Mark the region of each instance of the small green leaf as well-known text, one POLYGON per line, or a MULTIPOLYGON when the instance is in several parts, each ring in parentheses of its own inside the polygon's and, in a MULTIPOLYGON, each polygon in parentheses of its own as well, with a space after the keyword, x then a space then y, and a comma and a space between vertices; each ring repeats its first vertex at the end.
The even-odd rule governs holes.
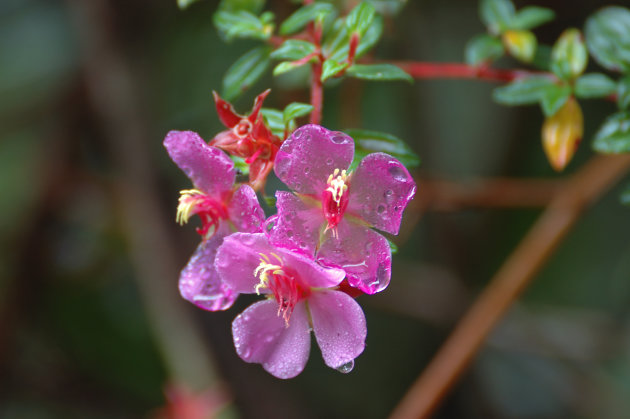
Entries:
POLYGON ((249 173, 249 166, 245 161, 245 159, 237 156, 231 155, 230 156, 230 157, 234 163, 235 168, 243 175, 248 175, 249 173))
POLYGON ((626 110, 630 105, 630 76, 628 76, 619 80, 616 91, 617 95, 617 104, 621 110, 626 110))
POLYGON ((276 207, 276 197, 272 196, 265 196, 267 195, 263 196, 264 201, 268 207, 272 208, 272 209, 276 207))
POLYGON ((283 138, 284 134, 285 126, 283 119, 283 112, 279 110, 270 108, 262 108, 261 111, 262 114, 265 119, 266 124, 270 129, 274 135, 278 136, 279 138, 283 138))
MULTIPOLYGON (((324 56, 335 61, 340 62, 346 59, 348 54, 350 35, 345 20, 340 18, 335 21, 332 29, 325 38, 322 47, 324 56)), ((360 40, 355 56, 358 59, 371 49, 377 43, 381 36, 383 31, 383 20, 381 16, 376 15, 367 31, 360 40)))
POLYGON ((610 6, 600 10, 588 18, 585 27, 586 43, 591 54, 598 63, 607 69, 615 71, 630 72, 630 12, 627 8, 615 6, 610 6))
POLYGON ((357 32, 361 36, 363 36, 372 23, 376 12, 374 7, 372 4, 365 2, 361 2, 351 10, 346 19, 346 24, 350 32, 357 32))
POLYGON ((545 116, 549 117, 555 114, 567 101, 571 94, 571 87, 567 85, 560 85, 552 84, 544 88, 541 100, 541 107, 545 116))
POLYGON ((185 9, 191 5, 195 3, 200 0, 177 0, 177 4, 180 9, 185 9))
POLYGON ((285 73, 299 67, 299 65, 298 65, 293 62, 288 61, 284 61, 284 62, 279 63, 273 70, 272 74, 275 76, 285 73))
POLYGON ((466 47, 465 54, 466 62, 471 65, 476 66, 483 63, 491 62, 503 56, 504 52, 504 48, 500 39, 486 34, 482 34, 476 36, 469 41, 466 47))
POLYGON ((521 9, 516 13, 510 24, 510 29, 525 30, 529 30, 539 26, 552 20, 555 18, 555 14, 551 9, 535 6, 529 6, 521 9))
POLYGON ((617 86, 615 82, 607 76, 601 73, 590 73, 581 76, 576 80, 574 88, 575 95, 579 98, 596 98, 605 97, 614 93, 617 88, 617 86))
POLYGON ((622 193, 620 197, 621 203, 625 205, 630 205, 630 185, 628 185, 624 191, 622 193))
POLYGON ((501 104, 510 105, 516 105, 531 104, 539 102, 542 98, 547 88, 554 85, 553 79, 543 76, 533 76, 523 79, 517 80, 505 86, 494 89, 493 94, 494 100, 501 104))
POLYGON ((260 46, 249 51, 239 58, 228 70, 224 76, 222 94, 223 98, 228 101, 232 101, 254 84, 264 73, 270 65, 270 57, 271 48, 267 46, 260 46))
POLYGON ((322 71, 321 80, 322 82, 338 74, 348 66, 347 62, 338 62, 332 59, 327 59, 324 63, 322 67, 322 71))
POLYGON ((222 11, 235 12, 241 10, 245 10, 254 14, 257 15, 261 12, 265 2, 265 0, 222 0, 218 6, 218 10, 222 11))
POLYGON ((304 116, 308 114, 312 111, 313 107, 312 105, 298 102, 293 102, 287 106, 284 110, 283 115, 283 122, 286 124, 292 120, 299 117, 304 116))
POLYGON ((366 65, 356 64, 349 67, 346 72, 347 75, 356 78, 375 81, 384 81, 403 80, 412 83, 413 79, 410 75, 400 68, 391 64, 376 64, 366 65))
POLYGON ((289 39, 284 42, 278 49, 274 50, 271 54, 271 58, 281 60, 297 60, 301 59, 314 52, 316 47, 311 43, 306 41, 300 40, 289 39))
POLYGON ((509 0, 481 0, 479 4, 479 14, 482 20, 488 28, 491 33, 497 35, 509 28, 515 13, 514 4, 509 0))
POLYGON ((612 115, 605 121, 595 136, 593 144, 593 148, 600 153, 610 153, 614 154, 630 152, 630 112, 623 111, 612 115))
POLYGON ((582 38, 581 32, 578 29, 570 28, 563 32, 552 48, 551 61, 551 69, 560 79, 570 80, 580 75, 586 67, 588 59, 588 55, 586 47, 582 38))
POLYGON ((274 16, 268 12, 259 18, 253 14, 245 10, 240 10, 235 12, 219 11, 213 15, 213 21, 219 32, 224 36, 228 42, 236 38, 245 38, 267 40, 271 35, 273 31, 273 25, 268 23, 274 16))
POLYGON ((289 35, 297 32, 303 29, 308 23, 317 19, 321 19, 330 14, 335 12, 335 7, 328 3, 317 2, 302 7, 287 18, 281 25, 279 29, 280 35, 289 35))
POLYGON ((398 253, 399 249, 397 245, 394 242, 387 238, 388 243, 390 247, 391 253, 393 255, 397 253, 398 253))
POLYGON ((408 168, 413 168, 419 166, 421 160, 405 142, 397 137, 390 134, 373 131, 356 129, 350 129, 344 131, 355 140, 355 156, 350 169, 355 169, 362 158, 371 153, 378 152, 384 152, 398 159, 404 165, 408 168))
POLYGON ((528 63, 534 59, 537 46, 537 40, 534 34, 530 31, 514 30, 507 30, 502 35, 503 42, 509 54, 513 57, 521 61, 528 63))

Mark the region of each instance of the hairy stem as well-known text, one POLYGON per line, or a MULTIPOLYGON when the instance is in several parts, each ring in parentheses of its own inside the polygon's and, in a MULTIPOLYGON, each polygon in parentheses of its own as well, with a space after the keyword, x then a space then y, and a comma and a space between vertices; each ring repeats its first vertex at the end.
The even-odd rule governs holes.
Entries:
POLYGON ((517 298, 535 276, 577 220, 587 205, 593 202, 619 179, 630 167, 630 155, 596 156, 569 179, 565 189, 554 198, 514 251, 507 259, 486 288, 460 322, 429 365, 412 386, 392 414, 389 419, 427 418, 436 408, 471 362, 487 336, 517 298))

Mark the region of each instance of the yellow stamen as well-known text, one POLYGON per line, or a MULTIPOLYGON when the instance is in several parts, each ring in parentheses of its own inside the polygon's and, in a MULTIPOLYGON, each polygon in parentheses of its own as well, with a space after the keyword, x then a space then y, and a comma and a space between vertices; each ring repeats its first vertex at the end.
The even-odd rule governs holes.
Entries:
POLYGON ((347 184, 348 177, 346 169, 341 171, 339 169, 335 169, 333 173, 329 177, 327 181, 328 187, 326 190, 331 192, 333 200, 339 205, 341 198, 344 193, 348 188, 347 184))
POLYGON ((199 200, 199 196, 204 194, 200 190, 194 189, 188 189, 180 191, 179 203, 177 208, 176 221, 178 223, 181 225, 187 223, 190 218, 194 213, 193 211, 199 200))
POLYGON ((271 264, 269 259, 267 255, 260 253, 260 263, 254 271, 254 276, 260 278, 260 282, 255 286, 255 290, 258 295, 260 295, 260 289, 269 287, 269 271, 274 275, 284 275, 285 273, 282 269, 282 259, 275 253, 271 252, 271 255, 275 257, 279 261, 280 265, 271 264))

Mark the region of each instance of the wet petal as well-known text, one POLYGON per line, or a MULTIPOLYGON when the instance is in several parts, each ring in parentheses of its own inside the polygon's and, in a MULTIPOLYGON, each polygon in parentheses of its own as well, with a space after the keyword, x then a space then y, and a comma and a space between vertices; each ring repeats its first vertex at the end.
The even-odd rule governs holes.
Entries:
POLYGON ((217 250, 223 241, 226 234, 224 231, 219 231, 210 239, 201 243, 193 254, 185 268, 182 270, 179 281, 179 289, 183 298, 203 309, 211 311, 224 310, 230 307, 239 294, 230 289, 221 279, 215 268, 214 263, 217 250))
POLYGON ((234 194, 229 204, 228 209, 230 220, 238 231, 252 233, 261 232, 265 217, 264 213, 261 207, 255 192, 249 185, 242 185, 234 194))
POLYGON ((268 234, 272 243, 278 246, 303 253, 310 256, 314 255, 319 239, 320 230, 325 221, 322 213, 322 209, 314 205, 310 205, 291 193, 282 191, 276 192, 278 216, 273 229, 268 234))
POLYGON ((338 267, 344 269, 347 275, 348 284, 359 289, 367 294, 373 294, 386 288, 391 278, 391 249, 386 239, 380 234, 364 226, 344 220, 338 226, 338 235, 336 239, 329 231, 317 255, 317 259, 324 265, 338 267))
POLYGON ((233 162, 227 155, 217 148, 208 146, 199 135, 191 131, 170 131, 164 141, 164 145, 173 161, 180 167, 192 181, 196 188, 212 196, 218 196, 232 189, 235 179, 235 171, 233 162))
POLYGON ((288 328, 282 317, 278 315, 278 304, 272 300, 266 300, 254 304, 249 307, 235 319, 232 325, 233 336, 236 350, 238 354, 244 361, 252 363, 261 363, 264 369, 276 377, 284 379, 295 377, 303 371, 309 356, 310 346, 310 333, 307 313, 303 303, 298 303, 292 313, 288 328))
POLYGON ((277 254, 282 258, 284 265, 290 267, 300 278, 305 285, 315 288, 329 288, 337 286, 346 276, 346 272, 342 269, 335 267, 324 267, 315 261, 312 256, 307 256, 282 249, 277 249, 277 254))
POLYGON ((313 293, 307 302, 311 315, 314 333, 326 365, 332 368, 338 368, 353 360, 363 352, 367 333, 365 316, 359 304, 351 297, 341 291, 324 291, 313 293))
POLYGON ((275 161, 275 172, 280 179, 292 189, 300 193, 320 196, 326 188, 326 182, 329 176, 336 168, 343 170, 348 168, 352 160, 354 152, 354 141, 344 133, 331 131, 318 125, 306 125, 297 129, 281 146, 275 161))
POLYGON ((408 203, 414 196, 416 189, 415 182, 407 170, 398 160, 384 153, 374 153, 365 157, 360 163, 351 180, 348 211, 355 214, 377 228, 392 234, 398 234, 403 211, 408 203))
POLYGON ((220 120, 227 128, 232 128, 238 124, 243 117, 236 113, 232 105, 228 102, 224 100, 219 96, 217 92, 213 91, 213 96, 215 101, 217 113, 220 120))

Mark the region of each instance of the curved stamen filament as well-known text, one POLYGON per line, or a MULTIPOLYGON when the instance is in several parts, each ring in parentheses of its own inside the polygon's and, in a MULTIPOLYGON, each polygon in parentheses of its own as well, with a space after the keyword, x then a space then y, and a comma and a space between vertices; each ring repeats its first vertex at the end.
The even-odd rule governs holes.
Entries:
POLYGON ((331 192, 333 200, 339 205, 341 200, 342 195, 347 191, 348 187, 346 183, 348 178, 346 169, 341 171, 339 169, 335 169, 333 173, 329 176, 327 182, 328 186, 327 191, 331 192))

